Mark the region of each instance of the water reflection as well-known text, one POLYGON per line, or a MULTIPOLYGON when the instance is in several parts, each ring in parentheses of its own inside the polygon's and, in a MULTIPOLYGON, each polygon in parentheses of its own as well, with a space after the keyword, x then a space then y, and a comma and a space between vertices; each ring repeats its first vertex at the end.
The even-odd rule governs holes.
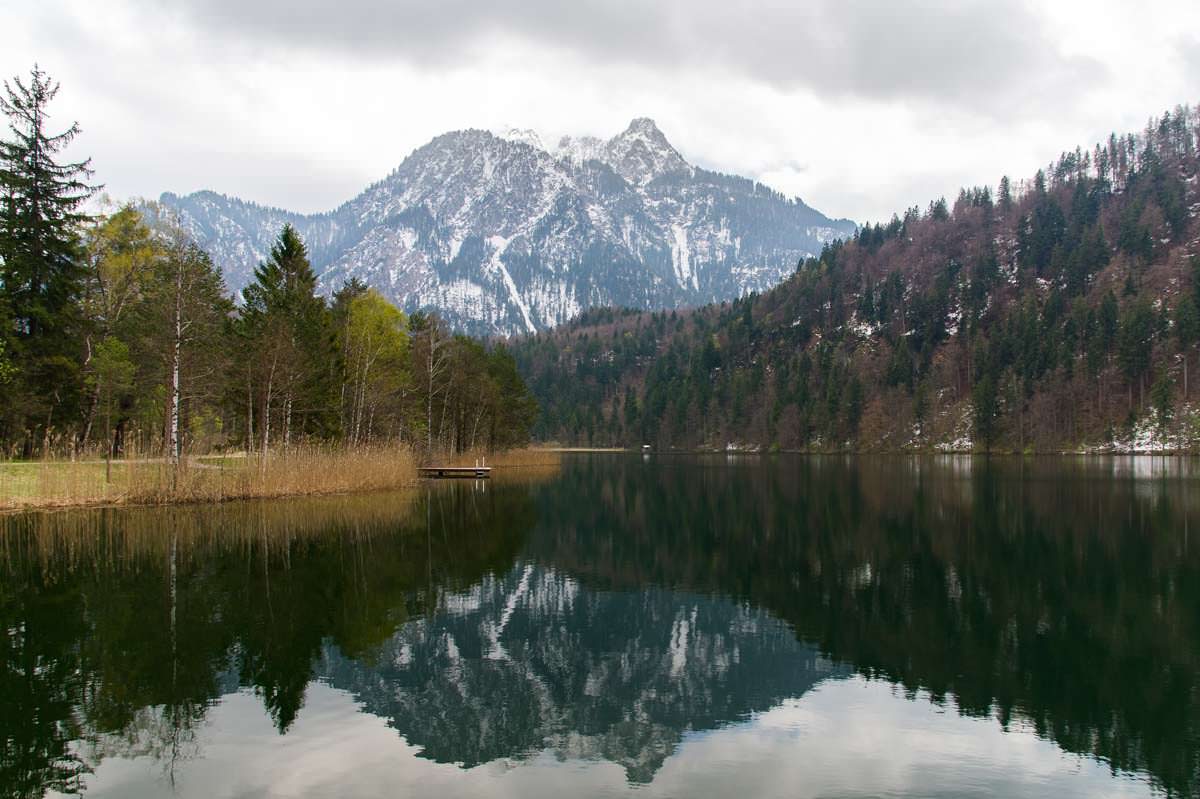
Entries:
POLYGON ((580 464, 563 477, 577 487, 545 493, 541 516, 545 537, 536 544, 549 560, 594 584, 627 589, 651 583, 724 594, 767 609, 832 659, 951 704, 962 714, 995 717, 1002 726, 1019 717, 1069 751, 1100 756, 1119 769, 1148 772, 1166 788, 1189 795, 1198 789, 1200 700, 1195 687, 1200 649, 1200 563, 1188 540, 1200 503, 1191 462, 1180 467, 1131 466, 1128 459, 992 461, 957 458, 760 460, 732 470, 717 461, 662 458, 651 468, 614 469, 598 461, 580 464), (585 491, 601 501, 567 506, 561 499, 585 491))
MULTIPOLYGON (((1104 768, 1088 770, 1090 783, 1053 782, 1072 770, 1058 764, 1041 783, 1015 784, 1013 770, 1036 772, 1034 761, 967 766, 956 755, 1006 731, 1029 733, 1180 795, 1196 793, 1200 777, 1196 676, 1200 651, 1199 565, 1188 541, 1200 500, 1190 461, 1106 459, 983 462, 969 459, 672 458, 573 457, 551 482, 443 486, 415 494, 140 511, 107 510, 8 517, 0 544, 0 623, 5 631, 0 690, 0 795, 39 796, 48 791, 155 795, 166 784, 200 796, 232 740, 247 752, 271 749, 245 708, 260 707, 276 738, 304 742, 324 723, 324 748, 374 718, 389 725, 394 742, 430 764, 450 764, 437 793, 468 793, 499 778, 494 765, 524 763, 538 773, 577 764, 530 794, 586 786, 583 764, 618 766, 626 783, 718 796, 717 783, 691 784, 679 764, 707 773, 695 754, 722 743, 736 779, 770 793, 761 771, 790 746, 832 767, 809 766, 813 789, 801 793, 935 793, 930 783, 860 779, 851 763, 876 760, 885 775, 906 758, 941 768, 940 779, 964 779, 956 793, 1090 790, 1105 784, 1104 768), (945 708, 947 714, 902 721, 924 737, 855 747, 867 738, 789 741, 773 732, 761 760, 739 758, 745 731, 800 717, 808 731, 848 724, 889 730, 893 685, 903 706, 945 708), (158 773, 114 782, 121 763, 151 761, 158 773)), ((344 766, 318 759, 347 780, 344 766)))
POLYGON ((244 686, 259 696, 280 734, 288 731, 302 705, 314 666, 328 645, 365 661, 407 621, 425 616, 444 592, 466 588, 494 569, 508 569, 533 518, 528 492, 498 491, 430 501, 403 495, 136 511, 99 510, 76 514, 38 514, 10 518, 4 538, 0 603, 0 621, 5 632, 0 681, 0 729, 4 729, 4 748, 0 753, 0 784, 10 796, 39 796, 46 789, 75 792, 97 760, 112 754, 151 754, 166 761, 169 774, 178 759, 195 755, 195 730, 219 698, 244 686), (91 757, 83 757, 77 742, 93 742, 91 757), (433 528, 456 531, 454 537, 429 535, 433 528))
POLYGON ((404 628, 383 647, 376 663, 368 665, 331 650, 321 672, 331 685, 352 692, 370 713, 386 718, 430 759, 470 767, 499 759, 516 758, 550 750, 565 758, 603 759, 623 766, 630 781, 648 782, 688 730, 713 729, 802 693, 825 677, 848 674, 796 639, 789 629, 766 612, 727 601, 651 588, 637 593, 592 591, 556 570, 525 563, 505 575, 486 578, 466 593, 444 597, 443 612, 404 628))

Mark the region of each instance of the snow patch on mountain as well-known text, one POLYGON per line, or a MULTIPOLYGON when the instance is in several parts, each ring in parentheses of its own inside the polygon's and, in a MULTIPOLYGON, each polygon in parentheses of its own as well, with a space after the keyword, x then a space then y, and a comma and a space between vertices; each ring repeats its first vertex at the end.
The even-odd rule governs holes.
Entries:
POLYGON ((284 224, 293 224, 306 242, 323 291, 330 294, 351 278, 361 279, 407 310, 434 309, 457 329, 482 335, 522 333, 561 324, 591 306, 610 305, 652 309, 673 308, 723 300, 766 289, 793 272, 799 259, 817 254, 826 242, 855 233, 848 220, 831 220, 804 204, 747 179, 690 166, 650 119, 641 118, 610 139, 563 137, 551 151, 535 131, 511 129, 499 135, 476 129, 443 134, 414 152, 394 172, 339 208, 325 214, 303 215, 260 206, 207 191, 185 196, 164 193, 154 212, 172 214, 213 256, 235 293, 247 284, 284 224))
POLYGON ((673 239, 672 257, 676 276, 682 289, 690 283, 694 289, 698 289, 697 277, 691 268, 686 228, 678 224, 673 224, 671 228, 673 239))
POLYGON ((523 143, 540 150, 547 150, 539 134, 535 131, 531 129, 510 128, 497 134, 499 138, 516 143, 523 143))
POLYGON ((606 142, 596 137, 591 136, 573 137, 564 135, 560 140, 553 153, 557 158, 564 159, 576 166, 581 165, 590 160, 604 162, 606 142))
POLYGON ((503 281, 512 302, 520 311, 526 327, 527 331, 531 333, 537 330, 531 319, 528 306, 523 300, 519 291, 508 270, 503 263, 503 256, 511 241, 501 236, 493 236, 488 239, 488 243, 493 247, 493 253, 491 259, 491 265, 499 274, 503 281))

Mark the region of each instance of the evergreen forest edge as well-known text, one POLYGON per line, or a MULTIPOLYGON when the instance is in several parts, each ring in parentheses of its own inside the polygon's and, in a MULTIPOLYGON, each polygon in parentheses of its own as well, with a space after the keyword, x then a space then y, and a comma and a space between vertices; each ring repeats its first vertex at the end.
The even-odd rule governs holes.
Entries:
POLYGON ((357 279, 322 297, 303 241, 287 226, 235 305, 209 256, 153 204, 127 205, 94 217, 81 210, 96 193, 89 162, 58 162, 80 128, 47 134, 45 110, 59 87, 35 66, 28 80, 7 81, 0 108, 9 119, 11 137, 0 142, 0 445, 12 457, 89 452, 152 454, 178 460, 185 451, 258 450, 312 441, 358 444, 395 440, 423 452, 510 448, 534 440, 576 446, 835 451, 1122 451, 1150 441, 1159 450, 1192 451, 1200 439, 1200 411, 1192 403, 1200 308, 1200 112, 1182 105, 1149 122, 1144 131, 1068 152, 1027 181, 963 189, 953 204, 940 199, 830 244, 774 290, 696 309, 651 312, 595 308, 558 329, 504 342, 483 342, 452 333, 433 312, 405 314, 357 279))

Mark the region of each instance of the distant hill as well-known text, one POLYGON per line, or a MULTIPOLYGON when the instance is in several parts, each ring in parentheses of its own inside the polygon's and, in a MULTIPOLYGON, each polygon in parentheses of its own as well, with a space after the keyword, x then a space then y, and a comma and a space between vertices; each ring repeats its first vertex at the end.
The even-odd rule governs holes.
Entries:
POLYGON ((819 252, 828 241, 855 234, 853 222, 833 219, 748 179, 715 173, 689 165, 650 119, 638 119, 611 140, 565 138, 550 149, 531 131, 513 131, 502 136, 475 129, 444 134, 414 152, 391 174, 333 212, 304 216, 204 191, 181 197, 167 192, 160 200, 211 253, 235 292, 245 286, 285 222, 293 225, 307 242, 324 291, 332 292, 348 279, 359 278, 407 310, 434 309, 459 330, 485 335, 536 331, 560 324, 591 307, 617 305, 650 310, 696 306, 770 288, 793 271, 797 262, 819 252))
POLYGON ((942 199, 860 230, 850 242, 831 244, 778 287, 753 296, 684 313, 595 310, 561 329, 515 342, 517 361, 543 407, 539 437, 574 444, 758 449, 1127 450, 1197 449, 1200 445, 1200 415, 1195 412, 1200 264, 1198 112, 1183 106, 1152 122, 1142 134, 1116 136, 1088 151, 1076 148, 1025 183, 964 189, 952 204, 942 199))

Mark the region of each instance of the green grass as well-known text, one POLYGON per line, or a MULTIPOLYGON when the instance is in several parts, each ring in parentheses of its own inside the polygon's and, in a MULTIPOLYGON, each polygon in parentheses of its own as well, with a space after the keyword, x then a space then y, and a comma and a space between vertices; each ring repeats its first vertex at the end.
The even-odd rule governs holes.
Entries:
POLYGON ((4 504, 6 499, 12 499, 30 497, 36 494, 38 479, 38 464, 26 463, 0 463, 0 505, 4 504))
POLYGON ((0 462, 0 508, 29 505, 73 504, 74 498, 85 497, 90 501, 101 501, 119 496, 126 491, 130 478, 131 470, 129 466, 114 463, 111 482, 106 482, 104 462, 49 461, 45 462, 0 462))

